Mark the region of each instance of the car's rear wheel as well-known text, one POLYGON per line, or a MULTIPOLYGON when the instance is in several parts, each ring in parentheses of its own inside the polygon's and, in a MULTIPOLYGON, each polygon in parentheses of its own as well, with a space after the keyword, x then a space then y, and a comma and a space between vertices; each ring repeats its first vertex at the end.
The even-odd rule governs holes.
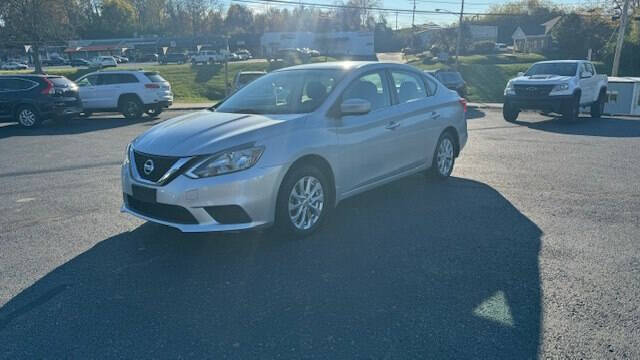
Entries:
POLYGON ((517 119, 519 114, 519 110, 509 103, 504 103, 503 108, 503 118, 508 122, 515 122, 517 119))
POLYGON ((600 118, 603 112, 604 112, 605 100, 605 96, 606 96, 604 92, 600 92, 599 96, 597 101, 591 105, 590 113, 592 118, 600 118))
POLYGON ((315 166, 305 165, 293 169, 282 182, 278 196, 276 211, 276 229, 281 233, 298 237, 305 237, 316 231, 324 221, 333 205, 330 199, 332 192, 327 176, 315 166))
POLYGON ((27 105, 19 107, 16 113, 17 120, 22 127, 29 128, 33 128, 38 126, 41 124, 42 120, 36 109, 33 106, 27 105))
POLYGON ((120 112, 128 119, 137 119, 141 117, 143 113, 143 106, 141 102, 137 98, 131 97, 126 97, 120 101, 120 112))
POLYGON ((444 179, 449 177, 453 170, 455 162, 455 143, 453 137, 450 132, 447 131, 442 134, 439 139, 434 153, 431 167, 428 171, 428 175, 433 178, 438 179, 444 179))
POLYGON ((152 106, 146 110, 147 115, 148 115, 151 117, 156 117, 160 115, 163 111, 163 108, 160 106, 152 106))

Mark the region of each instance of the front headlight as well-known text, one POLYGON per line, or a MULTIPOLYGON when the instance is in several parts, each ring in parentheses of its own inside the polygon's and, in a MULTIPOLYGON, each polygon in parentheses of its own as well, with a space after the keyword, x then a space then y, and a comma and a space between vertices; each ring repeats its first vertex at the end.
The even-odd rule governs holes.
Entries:
POLYGON ((247 169, 251 167, 258 161, 264 150, 264 147, 252 147, 243 149, 231 150, 220 153, 207 157, 193 166, 190 170, 186 172, 186 175, 192 178, 202 178, 215 176, 239 171, 247 169))
POLYGON ((559 84, 553 87, 552 92, 554 92, 565 91, 569 89, 569 87, 568 83, 562 83, 564 84, 559 84))
POLYGON ((512 81, 508 81, 508 82, 504 91, 504 95, 515 95, 515 92, 512 81))

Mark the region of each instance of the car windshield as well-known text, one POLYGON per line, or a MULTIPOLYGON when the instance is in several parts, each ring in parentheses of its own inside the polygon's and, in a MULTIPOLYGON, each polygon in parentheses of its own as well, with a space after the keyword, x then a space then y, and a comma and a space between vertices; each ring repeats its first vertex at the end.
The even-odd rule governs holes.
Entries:
POLYGON ((312 112, 320 106, 342 77, 345 71, 337 69, 313 69, 311 70, 296 70, 280 71, 265 75, 247 85, 223 102, 214 111, 232 113, 269 114, 291 114, 312 112))
POLYGON ((541 63, 535 64, 525 73, 526 76, 543 75, 575 76, 577 69, 577 63, 541 63))
POLYGON ((238 80, 238 85, 244 85, 264 75, 264 74, 257 73, 253 74, 251 73, 249 74, 240 74, 238 80))

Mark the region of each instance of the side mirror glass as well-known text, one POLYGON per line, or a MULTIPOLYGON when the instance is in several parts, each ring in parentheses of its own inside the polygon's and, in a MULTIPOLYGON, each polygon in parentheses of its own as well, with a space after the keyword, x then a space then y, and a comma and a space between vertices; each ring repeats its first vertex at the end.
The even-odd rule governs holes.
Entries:
POLYGON ((371 103, 367 100, 356 98, 351 98, 353 99, 348 99, 342 102, 340 109, 342 115, 361 115, 369 113, 371 110, 371 103))

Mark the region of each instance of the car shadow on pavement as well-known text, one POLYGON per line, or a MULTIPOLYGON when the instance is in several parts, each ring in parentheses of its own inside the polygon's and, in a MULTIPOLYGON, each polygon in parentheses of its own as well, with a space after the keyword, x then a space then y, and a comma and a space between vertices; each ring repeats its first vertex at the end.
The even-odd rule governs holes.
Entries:
POLYGON ((483 118, 485 117, 485 112, 483 112, 483 111, 473 107, 468 107, 467 110, 466 115, 466 119, 469 120, 483 118))
POLYGON ((0 308, 0 357, 107 358, 324 358, 335 359, 370 358, 401 359, 430 358, 535 358, 538 353, 542 310, 538 256, 542 231, 498 192, 484 183, 458 178, 425 184, 424 176, 414 176, 346 200, 337 209, 328 225, 311 237, 302 240, 284 239, 255 232, 223 235, 207 234, 186 234, 150 223, 104 240, 46 275, 0 308))
POLYGON ((119 115, 84 119, 74 119, 61 122, 50 120, 43 122, 40 127, 32 129, 26 129, 22 127, 17 123, 4 123, 0 125, 0 139, 19 136, 65 135, 78 134, 127 126, 134 124, 155 121, 160 118, 145 116, 135 120, 125 118, 119 115))
POLYGON ((640 137, 640 119, 627 117, 611 117, 593 118, 583 115, 576 121, 568 121, 558 117, 536 122, 520 121, 514 121, 515 124, 526 126, 532 129, 568 135, 579 135, 605 137, 640 137))

